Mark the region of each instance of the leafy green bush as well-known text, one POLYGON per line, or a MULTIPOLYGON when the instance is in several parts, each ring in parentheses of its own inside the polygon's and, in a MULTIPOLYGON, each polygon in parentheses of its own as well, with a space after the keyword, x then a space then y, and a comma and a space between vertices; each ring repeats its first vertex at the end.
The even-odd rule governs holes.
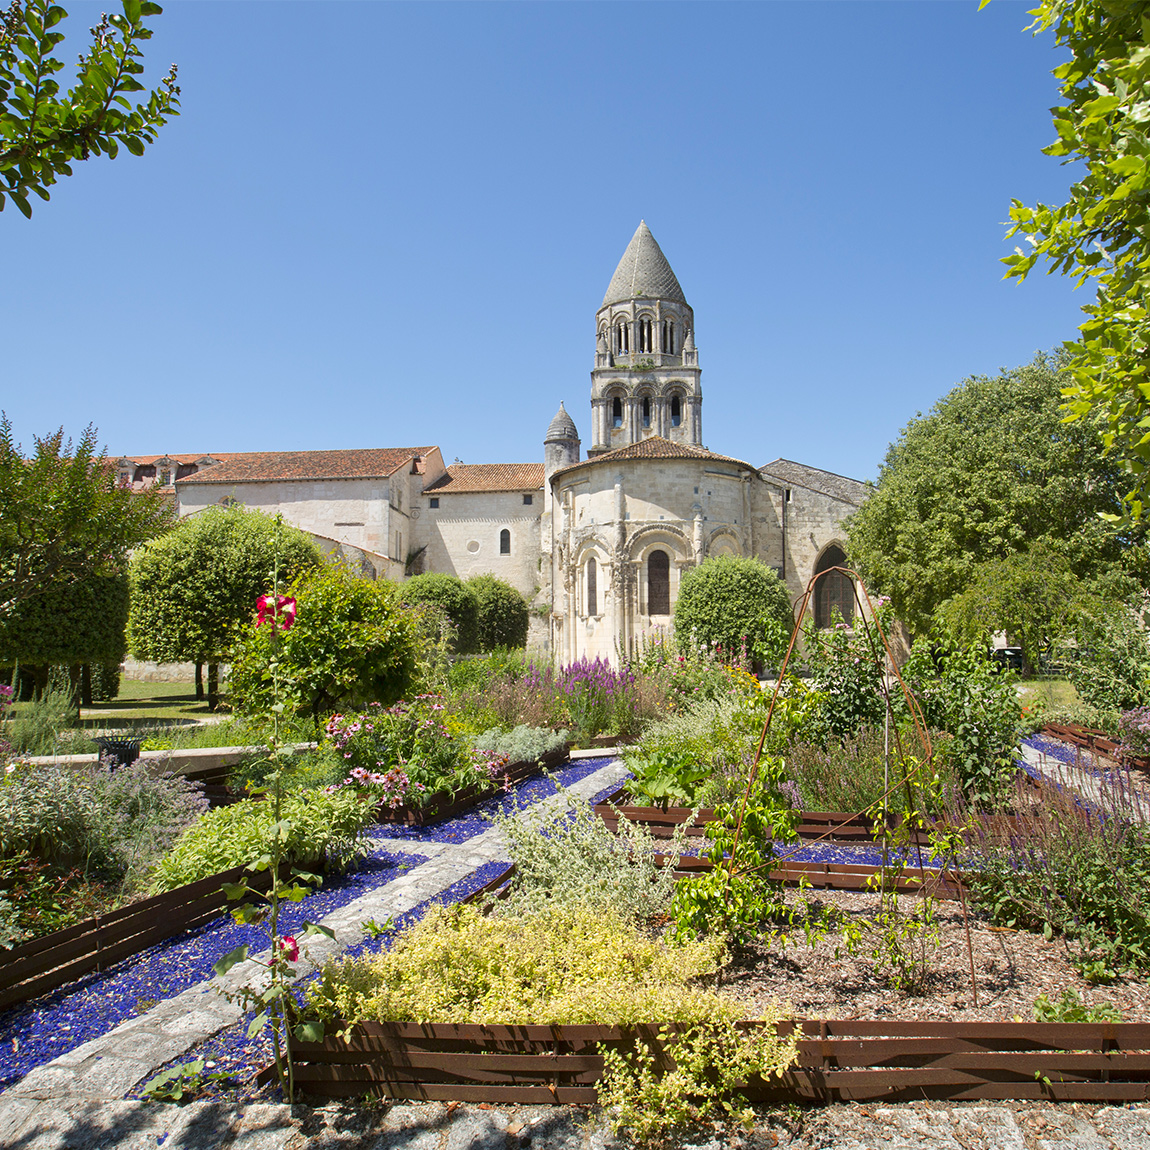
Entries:
POLYGON ((565 729, 554 731, 547 728, 538 728, 520 724, 508 732, 497 727, 491 728, 473 737, 471 741, 475 748, 505 755, 510 763, 538 761, 545 754, 563 747, 570 740, 570 732, 565 729))
POLYGON ((737 663, 739 653, 745 651, 748 657, 774 666, 781 658, 794 624, 790 600, 786 588, 774 571, 756 559, 733 556, 716 556, 683 574, 675 607, 674 620, 676 641, 679 646, 704 646, 712 651, 721 650, 724 662, 737 663))
POLYGON ((443 610, 456 628, 455 653, 463 656, 479 650, 479 604, 475 593, 470 586, 455 576, 441 573, 429 573, 415 576, 402 584, 400 593, 405 603, 414 604, 428 602, 435 604, 443 610))
POLYGON ((449 688, 453 695, 471 695, 484 693, 496 680, 505 678, 515 681, 522 680, 528 664, 523 650, 504 647, 497 647, 484 654, 458 659, 452 665, 447 676, 449 688))
POLYGON ((1110 1002, 1101 1002, 1089 1005, 1085 1004, 1076 989, 1068 987, 1063 991, 1061 998, 1052 1000, 1043 992, 1035 1000, 1033 1009, 1035 1022, 1084 1023, 1102 1023, 1107 1022, 1118 1023, 1122 1021, 1121 1012, 1110 1002))
POLYGON ((1076 645, 1063 649, 1068 677, 1085 704, 1097 710, 1120 711, 1150 704, 1150 640, 1125 605, 1116 604, 1082 613, 1076 631, 1076 645))
POLYGON ((817 630, 808 624, 805 636, 806 656, 815 688, 819 692, 821 717, 827 737, 840 739, 853 735, 864 725, 882 725, 886 703, 883 693, 883 652, 879 650, 878 661, 863 630, 851 631, 836 611, 832 613, 833 624, 829 629, 817 630))
MULTIPOLYGON (((316 748, 300 752, 280 762, 282 771, 281 784, 285 790, 293 790, 328 787, 340 783, 347 772, 347 765, 330 744, 322 744, 316 748)), ((246 755, 229 769, 228 785, 238 790, 264 787, 275 767, 275 761, 269 758, 265 751, 246 755)))
POLYGON ((685 851, 685 827, 669 842, 656 843, 647 829, 620 818, 618 835, 611 832, 586 801, 566 795, 569 809, 538 825, 513 815, 495 818, 495 823, 506 839, 516 869, 508 899, 495 907, 498 913, 517 915, 553 907, 582 905, 606 910, 627 920, 646 921, 666 913, 675 885, 674 865, 656 866, 655 855, 662 852, 674 860, 685 851))
MULTIPOLYGON (((373 701, 392 704, 408 690, 416 662, 412 621, 400 606, 395 585, 359 579, 342 566, 334 565, 299 576, 290 586, 289 595, 297 600, 297 614, 293 626, 279 633, 278 670, 281 689, 297 711, 316 720, 337 708, 360 705, 373 701)), ((274 703, 269 665, 272 655, 272 626, 250 625, 236 652, 228 687, 236 710, 246 715, 268 714, 274 703)))
POLYGON ((177 775, 154 775, 139 761, 130 767, 73 769, 19 765, 5 774, 0 790, 0 857, 15 858, 23 852, 44 862, 81 867, 83 871, 132 884, 208 806, 196 785, 177 775))
POLYGON ((523 596, 510 584, 489 574, 473 576, 464 585, 474 595, 477 607, 478 648, 484 652, 499 648, 525 648, 529 623, 529 607, 523 596))
MULTIPOLYGON (((980 643, 962 647, 945 635, 932 643, 924 639, 916 641, 901 674, 916 695, 929 728, 944 730, 952 737, 946 745, 948 768, 959 781, 968 798, 985 804, 998 802, 1013 775, 1021 730, 1021 706, 1016 692, 1014 676, 1006 671, 999 674, 980 643)), ((900 692, 891 693, 897 719, 908 719, 900 692)))
POLYGON ((716 700, 702 699, 690 710, 673 714, 652 723, 645 729, 636 748, 623 751, 625 763, 642 779, 651 773, 651 764, 661 763, 674 772, 680 786, 687 787, 690 774, 691 804, 709 805, 741 793, 765 715, 758 699, 729 695, 716 700))
MULTIPOLYGON (((151 888, 153 894, 172 889, 232 868, 256 862, 267 854, 274 826, 272 803, 249 799, 211 811, 182 834, 168 855, 159 862, 153 873, 151 888)), ((302 867, 344 869, 363 851, 362 834, 374 817, 374 807, 352 789, 343 789, 331 794, 321 791, 295 791, 285 796, 282 803, 283 821, 290 827, 283 851, 286 862, 302 867)))
POLYGON ((341 758, 348 773, 345 783, 353 787, 367 787, 377 799, 394 808, 404 803, 419 808, 441 794, 456 794, 471 786, 489 786, 509 760, 485 748, 473 750, 464 739, 452 734, 442 722, 444 708, 439 696, 422 696, 409 702, 401 701, 389 709, 372 704, 365 712, 331 716, 324 730, 337 758, 341 758))

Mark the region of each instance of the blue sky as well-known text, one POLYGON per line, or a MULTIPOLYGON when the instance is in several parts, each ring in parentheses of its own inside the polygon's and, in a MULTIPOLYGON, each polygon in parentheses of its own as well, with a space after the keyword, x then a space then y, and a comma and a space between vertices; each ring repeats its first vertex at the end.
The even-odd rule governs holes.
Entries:
MULTIPOLYGON (((703 439, 710 448, 760 465, 779 455, 868 479, 905 422, 967 376, 1025 362, 1074 334, 1086 296, 1058 277, 1037 276, 1022 286, 1001 280, 1009 200, 1061 202, 1073 172, 1046 156, 1058 56, 1051 34, 1030 35, 1025 3, 936 0, 745 3, 304 3, 177 0, 154 20, 146 80, 156 84, 172 60, 179 64, 183 111, 143 156, 80 163, 27 222, 13 207, 0 214, 0 401, 24 442, 61 424, 73 435, 93 421, 111 454, 439 445, 449 462, 541 460, 543 433, 562 398, 588 444, 595 310, 639 218, 646 218, 694 307, 704 391, 703 439)), ((101 6, 66 2, 69 62, 101 6)))

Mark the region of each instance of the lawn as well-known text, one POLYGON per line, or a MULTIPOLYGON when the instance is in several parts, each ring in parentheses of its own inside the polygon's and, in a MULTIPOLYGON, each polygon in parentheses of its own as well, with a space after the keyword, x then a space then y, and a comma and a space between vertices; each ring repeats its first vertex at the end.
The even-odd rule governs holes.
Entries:
POLYGON ((1039 701, 1049 710, 1065 710, 1080 704, 1080 699, 1073 685, 1067 679, 1042 679, 1025 682, 1019 685, 1019 692, 1022 703, 1028 705, 1039 701))

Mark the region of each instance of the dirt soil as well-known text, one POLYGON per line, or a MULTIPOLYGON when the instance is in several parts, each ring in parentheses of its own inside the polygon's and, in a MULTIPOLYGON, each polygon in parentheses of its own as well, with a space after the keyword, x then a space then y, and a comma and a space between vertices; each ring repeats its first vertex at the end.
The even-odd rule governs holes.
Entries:
MULTIPOLYGON (((795 932, 785 946, 782 939, 742 947, 723 976, 722 988, 747 1004, 747 1017, 754 1018, 772 1001, 783 1002, 791 1016, 833 1019, 882 1018, 970 1021, 1034 1021, 1033 1004, 1040 993, 1057 1000, 1068 987, 1077 991, 1086 1005, 1111 1002, 1127 1022, 1150 1022, 1150 987, 1146 979, 1124 978, 1108 986, 1090 986, 1069 961, 1068 943, 1062 939, 1045 940, 1041 935, 994 926, 972 909, 970 927, 977 988, 977 1008, 972 995, 969 961, 961 907, 958 902, 935 902, 941 945, 930 951, 930 969, 919 991, 894 990, 870 954, 876 938, 868 934, 854 955, 842 951, 840 931, 825 937, 811 947, 801 931, 795 932)), ((805 896, 812 906, 835 906, 846 920, 870 926, 878 909, 878 894, 835 891, 808 891, 805 896)), ((917 896, 902 897, 900 906, 908 914, 918 906, 917 896)), ((798 899, 797 892, 788 892, 788 901, 798 899)))

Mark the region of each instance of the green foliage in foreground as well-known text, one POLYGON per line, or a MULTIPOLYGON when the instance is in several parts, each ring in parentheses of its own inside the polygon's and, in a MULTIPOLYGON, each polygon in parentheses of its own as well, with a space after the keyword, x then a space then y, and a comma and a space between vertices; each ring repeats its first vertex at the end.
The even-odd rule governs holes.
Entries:
POLYGON ((745 648, 747 658, 773 663, 781 658, 794 623, 788 591, 774 571, 756 559, 733 556, 717 556, 684 573, 674 611, 675 633, 677 645, 702 645, 711 650, 721 649, 725 661, 734 663, 745 648))
MULTIPOLYGON (((182 835, 169 854, 156 865, 151 884, 151 893, 159 893, 243 865, 256 863, 267 855, 275 824, 272 802, 249 799, 208 812, 182 835)), ((374 818, 373 806, 349 788, 330 794, 320 791, 296 791, 283 796, 280 819, 291 826, 282 847, 283 859, 291 864, 313 868, 343 869, 364 851, 361 835, 374 818)))
POLYGON ((300 575, 290 586, 288 594, 297 600, 297 617, 290 629, 280 633, 276 655, 282 699, 273 699, 271 690, 272 626, 250 626, 237 650, 228 686, 236 710, 248 715, 262 715, 289 700, 289 708, 316 720, 333 710, 376 702, 391 706, 408 691, 415 667, 414 628, 408 613, 401 607, 396 586, 386 582, 373 582, 358 578, 341 566, 334 565, 300 575))
POLYGON ((478 649, 484 651, 491 651, 497 648, 522 648, 526 646, 529 623, 529 608, 526 600, 512 585, 490 574, 473 576, 464 586, 475 596, 477 611, 478 649))
POLYGON ((1146 93, 1150 78, 1150 56, 1147 52, 1149 5, 1143 0, 1043 0, 1033 12, 1037 30, 1053 29, 1063 62, 1054 69, 1064 103, 1051 109, 1057 138, 1043 151, 1072 166, 1077 178, 1064 205, 1011 203, 1012 234, 1026 239, 1005 262, 1009 276, 1023 279, 1041 261, 1048 261, 1048 269, 1089 285, 1079 340, 1064 345, 1068 356, 1069 410, 1084 426, 1100 421, 1109 455, 1130 471, 1127 499, 1135 515, 1143 514, 1150 474, 1150 438, 1145 434, 1150 407, 1146 347, 1150 339, 1148 248, 1150 205, 1145 191, 1150 177, 1146 125, 1146 93))
POLYGON ((479 650, 479 604, 475 591, 456 576, 442 573, 429 573, 415 576, 402 584, 401 595, 404 602, 410 604, 431 603, 442 609, 456 629, 454 644, 455 653, 461 655, 471 654, 479 650))
POLYGON ((104 16, 92 31, 93 40, 81 54, 73 85, 63 97, 56 76, 65 65, 53 56, 66 37, 56 28, 68 13, 50 0, 16 0, 0 17, 0 211, 8 198, 26 216, 31 217, 30 193, 46 201, 58 176, 72 175, 71 164, 103 153, 114 159, 121 146, 140 156, 169 117, 178 115, 179 95, 174 64, 158 89, 149 92, 146 101, 131 105, 129 97, 145 90, 136 77, 143 73, 141 42, 151 38, 152 32, 142 21, 163 12, 161 6, 148 0, 124 0, 122 14, 104 16))

